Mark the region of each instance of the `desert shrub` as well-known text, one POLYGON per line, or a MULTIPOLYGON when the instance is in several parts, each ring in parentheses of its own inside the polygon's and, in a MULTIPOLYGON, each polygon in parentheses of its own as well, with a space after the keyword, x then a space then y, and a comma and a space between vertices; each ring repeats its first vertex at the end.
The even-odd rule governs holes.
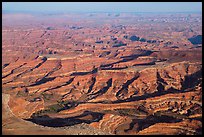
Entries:
POLYGON ((50 113, 55 112, 53 113, 59 112, 62 108, 63 110, 64 106, 60 104, 55 104, 48 107, 49 112, 52 112, 50 113))
POLYGON ((135 109, 130 109, 126 108, 128 109, 113 109, 118 113, 120 114, 118 115, 125 116, 136 116, 141 115, 145 115, 148 113, 135 109))
POLYGON ((25 88, 25 90, 22 90, 18 91, 17 96, 18 97, 27 97, 28 96, 28 92, 25 88))
POLYGON ((45 101, 46 100, 50 100, 51 99, 53 95, 52 94, 42 93, 42 95, 45 101))
POLYGON ((136 112, 135 110, 131 109, 113 109, 122 116, 134 116, 136 112))

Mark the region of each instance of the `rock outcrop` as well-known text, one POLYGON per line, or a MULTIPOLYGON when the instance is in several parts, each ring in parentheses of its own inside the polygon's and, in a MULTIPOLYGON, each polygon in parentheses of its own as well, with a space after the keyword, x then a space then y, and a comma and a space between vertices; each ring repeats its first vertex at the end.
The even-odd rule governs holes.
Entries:
MULTIPOLYGON (((2 93, 9 94, 8 107, 12 114, 13 120, 31 122, 44 127, 59 128, 70 127, 86 124, 85 128, 100 131, 100 134, 135 135, 178 135, 182 134, 189 135, 195 135, 202 134, 202 46, 199 42, 194 45, 187 39, 193 36, 201 33, 200 24, 198 20, 200 16, 196 15, 189 19, 191 23, 186 22, 184 14, 175 15, 147 16, 142 17, 138 15, 120 14, 120 16, 114 17, 110 20, 109 16, 101 14, 84 14, 81 19, 81 15, 74 14, 75 18, 70 15, 53 15, 51 19, 48 15, 40 15, 44 19, 34 16, 25 16, 24 22, 17 20, 15 24, 7 19, 14 16, 8 15, 4 18, 2 36, 2 93), (177 24, 177 18, 181 23, 177 24), (79 18, 82 21, 75 21, 79 18), (192 28, 191 31, 185 28, 192 28)), ((3 128, 4 133, 11 131, 9 126, 3 128)), ((3 112, 4 118, 2 125, 6 123, 5 114, 3 112)), ((73 135, 78 133, 75 129, 73 135)), ((23 16, 16 15, 19 19, 23 16)))

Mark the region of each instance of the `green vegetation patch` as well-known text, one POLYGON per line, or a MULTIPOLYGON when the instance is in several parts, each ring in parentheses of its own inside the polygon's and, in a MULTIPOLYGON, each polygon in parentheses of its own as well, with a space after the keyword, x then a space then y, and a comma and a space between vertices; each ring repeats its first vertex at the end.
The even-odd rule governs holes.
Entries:
POLYGON ((52 94, 48 94, 43 92, 42 95, 44 100, 46 101, 50 100, 53 96, 52 94))
POLYGON ((119 115, 124 116, 136 116, 143 115, 147 115, 147 113, 142 111, 140 111, 136 109, 114 109, 115 112, 119 113, 119 115))
POLYGON ((22 90, 18 91, 16 96, 19 97, 27 97, 29 93, 28 92, 27 90, 22 90))
POLYGON ((185 115, 181 115, 181 114, 169 111, 157 111, 157 112, 153 114, 156 116, 168 116, 173 117, 179 119, 187 118, 187 116, 185 115))
POLYGON ((62 110, 68 109, 72 107, 74 102, 64 101, 56 101, 59 103, 47 106, 47 108, 43 110, 38 111, 32 115, 34 116, 32 117, 37 117, 42 116, 47 114, 56 113, 57 113, 62 110))

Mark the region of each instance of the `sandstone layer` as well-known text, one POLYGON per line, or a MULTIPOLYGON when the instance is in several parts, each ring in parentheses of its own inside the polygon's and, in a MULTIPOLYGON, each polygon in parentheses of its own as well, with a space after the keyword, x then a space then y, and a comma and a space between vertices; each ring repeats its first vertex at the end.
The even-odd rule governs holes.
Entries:
POLYGON ((151 15, 146 15, 142 18, 138 15, 121 14, 120 16, 115 16, 111 19, 102 13, 91 16, 87 14, 80 15, 76 14, 71 15, 67 14, 57 16, 53 15, 51 20, 48 15, 40 15, 44 18, 33 15, 16 15, 8 14, 3 15, 2 48, 2 71, 3 107, 2 111, 3 119, 2 123, 3 127, 3 134, 47 134, 97 134, 138 135, 179 135, 183 134, 188 135, 195 135, 202 134, 202 43, 190 42, 189 38, 200 36, 200 16, 194 13, 189 22, 185 21, 187 15, 163 15, 157 16, 151 15), (10 20, 11 17, 19 18, 14 25, 10 20), (77 17, 83 21, 75 21, 73 17, 77 17), (23 21, 19 19, 23 16, 28 20, 23 21), (188 29, 192 22, 194 25, 191 30, 188 29), (127 18, 131 19, 127 23, 127 18), (168 25, 163 22, 164 20, 168 25))

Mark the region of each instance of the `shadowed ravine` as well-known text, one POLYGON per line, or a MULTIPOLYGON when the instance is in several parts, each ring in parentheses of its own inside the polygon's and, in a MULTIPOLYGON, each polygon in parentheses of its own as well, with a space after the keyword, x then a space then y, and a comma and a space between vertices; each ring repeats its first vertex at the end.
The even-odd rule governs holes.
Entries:
POLYGON ((56 135, 169 135, 202 135, 202 61, 202 27, 201 14, 195 13, 164 14, 156 13, 140 14, 124 13, 100 13, 96 12, 92 13, 57 13, 49 14, 17 13, 19 14, 2 12, 2 99, 2 131, 4 135, 31 135, 41 135, 45 134, 56 135))

